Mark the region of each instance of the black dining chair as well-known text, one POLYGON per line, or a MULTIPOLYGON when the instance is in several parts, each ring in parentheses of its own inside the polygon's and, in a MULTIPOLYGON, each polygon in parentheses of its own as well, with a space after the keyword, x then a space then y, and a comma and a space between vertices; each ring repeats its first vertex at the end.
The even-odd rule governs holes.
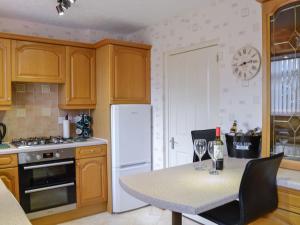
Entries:
POLYGON ((239 192, 239 200, 234 201, 224 205, 200 214, 198 215, 213 222, 219 225, 246 225, 267 214, 270 213, 276 209, 278 205, 277 184, 276 178, 279 167, 284 154, 282 153, 267 158, 255 159, 248 162, 245 169, 241 182, 239 192))
MULTIPOLYGON (((214 141, 216 137, 216 129, 209 129, 205 130, 197 130, 191 131, 191 133, 193 144, 195 139, 204 139, 208 142, 210 141, 214 141)), ((199 161, 199 157, 194 152, 193 157, 193 162, 197 162, 199 161)), ((205 160, 210 159, 208 152, 206 152, 202 158, 202 160, 205 160)))

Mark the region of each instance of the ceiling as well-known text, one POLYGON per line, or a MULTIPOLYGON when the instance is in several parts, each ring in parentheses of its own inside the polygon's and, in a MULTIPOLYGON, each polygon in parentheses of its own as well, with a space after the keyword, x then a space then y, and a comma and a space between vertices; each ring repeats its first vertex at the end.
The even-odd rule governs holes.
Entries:
POLYGON ((64 16, 58 16, 56 10, 56 0, 0 0, 0 16, 5 17, 49 24, 62 26, 71 28, 92 29, 101 30, 123 34, 126 34, 134 32, 142 28, 162 21, 173 16, 192 10, 198 7, 204 7, 212 0, 79 0, 69 9, 67 11, 64 16))

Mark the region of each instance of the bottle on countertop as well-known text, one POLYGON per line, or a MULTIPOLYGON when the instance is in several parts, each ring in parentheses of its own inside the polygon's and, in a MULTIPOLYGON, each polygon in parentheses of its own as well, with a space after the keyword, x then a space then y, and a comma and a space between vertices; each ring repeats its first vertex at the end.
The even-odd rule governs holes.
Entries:
POLYGON ((237 133, 237 122, 238 121, 234 120, 233 124, 230 130, 230 133, 235 134, 237 133))
POLYGON ((221 131, 220 127, 217 127, 216 130, 216 138, 214 144, 214 154, 216 157, 216 169, 219 170, 223 170, 224 166, 224 151, 223 149, 224 145, 221 139, 221 131))

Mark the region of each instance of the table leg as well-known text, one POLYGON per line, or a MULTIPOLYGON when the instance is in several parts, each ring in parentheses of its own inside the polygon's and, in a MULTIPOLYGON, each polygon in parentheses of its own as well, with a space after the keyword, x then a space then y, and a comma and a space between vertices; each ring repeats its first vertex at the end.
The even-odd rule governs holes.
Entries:
POLYGON ((172 225, 182 225, 182 214, 181 213, 173 212, 172 213, 172 225))

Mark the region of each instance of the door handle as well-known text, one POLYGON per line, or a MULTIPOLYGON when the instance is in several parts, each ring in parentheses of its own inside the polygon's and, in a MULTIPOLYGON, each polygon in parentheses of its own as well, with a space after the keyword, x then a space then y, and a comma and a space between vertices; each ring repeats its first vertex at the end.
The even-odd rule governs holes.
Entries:
POLYGON ((29 166, 25 166, 24 169, 25 170, 37 169, 42 168, 52 167, 66 165, 74 164, 74 161, 66 161, 64 162, 52 163, 39 165, 29 166))
POLYGON ((171 145, 171 149, 175 149, 175 142, 176 144, 175 139, 173 136, 170 140, 171 145))

